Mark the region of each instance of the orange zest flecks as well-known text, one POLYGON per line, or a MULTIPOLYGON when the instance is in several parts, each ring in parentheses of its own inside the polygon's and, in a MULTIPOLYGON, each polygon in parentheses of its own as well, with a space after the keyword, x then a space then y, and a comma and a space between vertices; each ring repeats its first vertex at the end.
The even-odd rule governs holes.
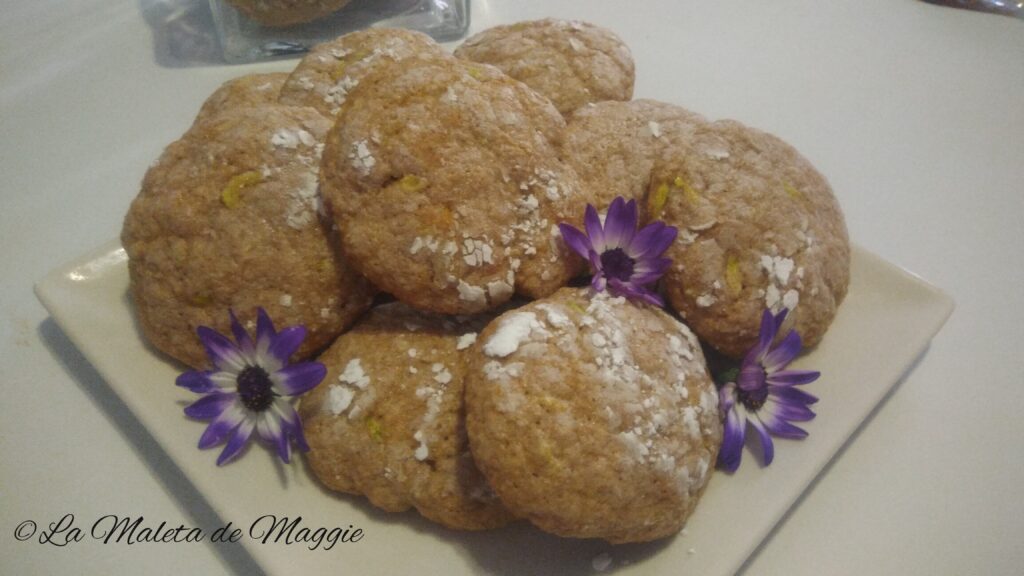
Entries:
POLYGON ((381 424, 377 419, 371 417, 366 420, 366 426, 368 435, 376 442, 381 442, 383 439, 383 430, 381 424))
POLYGON ((661 183, 648 198, 648 210, 650 217, 655 217, 659 216, 666 203, 670 189, 669 185, 666 183, 661 183))
POLYGON ((416 192, 425 188, 430 184, 427 180, 414 174, 409 174, 402 177, 398 182, 401 189, 407 192, 416 192))
POLYGON ((734 255, 728 255, 727 260, 725 274, 725 282, 730 294, 735 297, 743 290, 742 275, 737 257, 734 255))
POLYGON ((246 188, 262 181, 262 177, 260 173, 254 171, 250 171, 236 175, 230 179, 221 194, 221 201, 227 208, 232 209, 237 207, 241 202, 241 192, 246 188))

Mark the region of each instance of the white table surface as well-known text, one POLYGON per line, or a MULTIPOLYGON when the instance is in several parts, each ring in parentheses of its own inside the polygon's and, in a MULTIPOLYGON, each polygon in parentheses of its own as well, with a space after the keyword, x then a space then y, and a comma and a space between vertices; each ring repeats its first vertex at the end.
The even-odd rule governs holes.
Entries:
MULTIPOLYGON (((770 2, 695 0, 474 0, 472 32, 500 23, 550 16, 585 19, 615 29, 632 48, 637 62, 636 96, 676 102, 711 117, 731 117, 775 133, 794 144, 830 179, 845 210, 852 240, 946 289, 959 307, 929 350, 843 450, 743 569, 749 574, 1019 574, 1024 563, 1024 417, 1024 168, 1024 21, 933 6, 913 0, 774 0, 770 2)), ((190 505, 196 494, 69 342, 32 295, 32 284, 52 268, 119 234, 122 218, 149 163, 189 125, 200 103, 222 81, 252 71, 287 70, 293 61, 237 66, 171 66, 156 54, 153 29, 145 19, 160 3, 156 0, 0 0, 0 287, 0 574, 210 574, 256 570, 241 550, 206 544, 103 545, 89 539, 61 548, 14 540, 15 526, 27 519, 45 525, 73 512, 81 524, 109 513, 194 526, 213 525, 209 512, 190 505)))

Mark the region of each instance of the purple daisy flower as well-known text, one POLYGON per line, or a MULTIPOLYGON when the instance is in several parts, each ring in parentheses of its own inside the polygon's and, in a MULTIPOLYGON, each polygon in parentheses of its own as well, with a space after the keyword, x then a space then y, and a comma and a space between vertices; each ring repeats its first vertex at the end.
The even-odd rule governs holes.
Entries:
POLYGON ((820 371, 786 370, 786 366, 799 354, 802 348, 801 337, 792 329, 776 347, 771 347, 789 311, 784 308, 776 315, 765 309, 761 322, 759 340, 743 359, 735 381, 726 384, 719 390, 720 406, 726 417, 723 441, 718 457, 718 467, 732 473, 739 467, 748 425, 758 432, 763 452, 764 464, 768 465, 773 461, 774 449, 771 436, 796 439, 803 439, 808 432, 790 423, 812 420, 816 414, 808 407, 818 399, 795 387, 815 381, 820 375, 820 371))
POLYGON ((592 288, 599 292, 608 289, 611 294, 640 300, 659 306, 665 306, 659 295, 647 288, 664 274, 671 264, 671 259, 660 257, 676 238, 678 230, 659 221, 655 221, 638 231, 638 212, 635 200, 626 201, 620 196, 612 201, 603 224, 595 206, 587 205, 584 222, 586 233, 564 223, 559 224, 560 231, 568 246, 588 260, 593 271, 592 288))
POLYGON ((286 397, 297 396, 314 388, 326 376, 326 368, 318 362, 304 362, 289 364, 289 359, 307 335, 303 326, 289 327, 277 332, 265 310, 259 307, 255 342, 230 311, 231 327, 236 343, 206 326, 198 327, 197 332, 215 369, 207 371, 190 371, 182 374, 176 379, 176 384, 204 396, 184 409, 188 417, 211 421, 198 442, 199 449, 207 449, 227 440, 227 444, 217 460, 217 465, 222 465, 238 455, 255 431, 265 442, 275 447, 283 462, 289 462, 292 440, 302 452, 308 449, 298 414, 286 397))

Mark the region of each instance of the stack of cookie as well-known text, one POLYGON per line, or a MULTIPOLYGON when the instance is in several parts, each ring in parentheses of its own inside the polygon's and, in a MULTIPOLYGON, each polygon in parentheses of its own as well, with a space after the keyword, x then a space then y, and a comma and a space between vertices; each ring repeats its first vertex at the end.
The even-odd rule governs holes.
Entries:
POLYGON ((230 5, 248 17, 264 26, 273 27, 284 27, 313 21, 336 12, 347 5, 351 0, 226 0, 230 5))
POLYGON ((133 298, 142 330, 154 347, 192 366, 203 366, 203 351, 192 334, 200 324, 226 331, 228 308, 250 324, 261 305, 281 325, 305 324, 310 335, 298 356, 318 356, 329 370, 325 381, 300 401, 312 469, 327 487, 364 496, 388 511, 416 508, 427 518, 456 529, 489 529, 521 517, 554 534, 628 542, 661 538, 681 529, 707 483, 723 435, 716 395, 698 339, 727 355, 740 356, 756 339, 762 310, 789 307, 791 321, 811 346, 821 338, 846 291, 850 252, 842 216, 827 183, 799 154, 778 139, 734 122, 713 122, 672 104, 632 99, 634 67, 629 50, 613 33, 585 23, 544 20, 494 28, 469 39, 451 55, 419 32, 377 29, 349 34, 311 51, 290 75, 256 75, 233 80, 209 98, 192 128, 152 166, 125 221, 122 239, 129 256, 133 298), (569 285, 586 267, 562 241, 558 223, 581 224, 587 203, 605 211, 616 196, 639 201, 644 218, 677 226, 681 234, 667 254, 675 260, 661 287, 672 307, 693 329, 660 308, 569 285), (398 301, 370 307, 378 290, 398 301))

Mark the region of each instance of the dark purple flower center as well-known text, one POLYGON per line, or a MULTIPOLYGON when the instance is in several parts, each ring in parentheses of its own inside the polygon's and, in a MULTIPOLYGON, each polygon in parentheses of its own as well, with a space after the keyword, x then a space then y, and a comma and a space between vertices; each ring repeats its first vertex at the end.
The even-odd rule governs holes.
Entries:
POLYGON ((601 268, 605 277, 609 279, 615 279, 625 282, 629 282, 634 273, 635 265, 635 260, 627 255, 621 248, 616 248, 603 252, 600 256, 601 268))
POLYGON ((244 406, 253 412, 261 412, 269 408, 276 396, 272 389, 272 385, 268 373, 260 366, 246 366, 237 377, 237 391, 244 406))
POLYGON ((737 400, 745 406, 750 411, 755 412, 761 408, 766 402, 768 395, 767 387, 760 387, 752 391, 748 391, 737 387, 737 400))

